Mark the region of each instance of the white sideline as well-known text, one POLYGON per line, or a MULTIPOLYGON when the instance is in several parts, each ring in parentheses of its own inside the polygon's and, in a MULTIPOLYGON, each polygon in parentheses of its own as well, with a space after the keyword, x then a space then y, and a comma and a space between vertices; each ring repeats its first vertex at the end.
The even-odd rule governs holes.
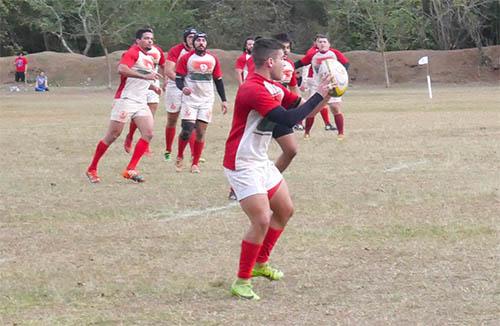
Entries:
POLYGON ((400 170, 407 169, 420 165, 425 164, 429 163, 428 162, 427 160, 423 160, 419 161, 406 163, 400 163, 397 165, 390 168, 387 168, 383 171, 386 172, 395 172, 400 170))
POLYGON ((178 213, 171 212, 167 213, 163 212, 159 212, 151 216, 157 218, 164 222, 167 222, 192 218, 201 216, 206 215, 207 218, 210 213, 212 213, 227 210, 237 206, 240 204, 236 201, 228 204, 229 205, 214 207, 209 207, 204 209, 198 210, 185 210, 178 213))

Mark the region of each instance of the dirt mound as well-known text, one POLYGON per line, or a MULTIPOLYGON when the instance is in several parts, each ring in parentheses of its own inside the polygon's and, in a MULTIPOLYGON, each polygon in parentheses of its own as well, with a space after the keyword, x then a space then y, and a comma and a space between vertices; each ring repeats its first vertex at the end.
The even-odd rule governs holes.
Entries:
MULTIPOLYGON (((416 61, 423 56, 429 56, 431 73, 433 82, 446 83, 460 83, 475 82, 498 83, 500 79, 500 46, 486 47, 485 52, 492 62, 490 67, 478 67, 478 49, 468 49, 449 51, 436 51, 428 50, 387 52, 389 75, 391 83, 410 83, 425 80, 427 66, 419 66, 416 61)), ((67 86, 99 86, 107 84, 107 70, 105 57, 92 58, 77 54, 43 52, 28 55, 29 65, 29 79, 33 80, 39 70, 43 69, 47 74, 52 85, 67 86)), ((385 82, 382 57, 380 53, 368 51, 345 52, 351 63, 350 74, 352 84, 361 84, 384 85, 385 82)), ((225 82, 231 84, 236 82, 233 66, 240 51, 225 51, 216 49, 212 51, 219 57, 223 69, 225 82)), ((11 83, 14 79, 14 57, 1 57, 0 62, 0 84, 11 83)), ((118 51, 111 54, 114 80, 115 85, 119 81, 116 66, 123 51, 118 51)), ((293 55, 294 59, 301 57, 293 55)))

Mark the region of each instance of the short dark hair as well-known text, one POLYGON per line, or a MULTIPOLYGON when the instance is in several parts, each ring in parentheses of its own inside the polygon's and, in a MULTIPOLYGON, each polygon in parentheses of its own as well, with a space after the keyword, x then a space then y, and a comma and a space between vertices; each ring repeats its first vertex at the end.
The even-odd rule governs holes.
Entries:
POLYGON ((254 40, 254 38, 252 37, 247 37, 244 41, 243 51, 247 50, 246 49, 247 43, 249 40, 254 40))
POLYGON ((282 43, 292 43, 292 41, 288 34, 286 33, 281 33, 273 35, 273 38, 281 42, 282 43))
POLYGON ((314 41, 315 41, 320 38, 324 38, 328 40, 328 36, 325 34, 316 34, 314 41))
POLYGON ((135 34, 136 39, 142 39, 144 33, 150 32, 148 33, 153 33, 153 29, 149 28, 142 28, 138 30, 137 29, 136 36, 135 34))
POLYGON ((256 67, 261 67, 267 59, 271 57, 275 52, 279 50, 283 50, 283 44, 278 41, 274 39, 263 38, 259 38, 259 39, 255 41, 252 53, 253 60, 256 67))

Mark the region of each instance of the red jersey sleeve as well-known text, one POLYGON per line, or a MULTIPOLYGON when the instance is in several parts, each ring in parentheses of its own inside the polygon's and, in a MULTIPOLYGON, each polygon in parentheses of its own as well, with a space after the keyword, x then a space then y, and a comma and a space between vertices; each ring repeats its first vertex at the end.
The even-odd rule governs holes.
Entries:
POLYGON ((219 60, 217 56, 213 55, 213 56, 215 60, 215 64, 214 69, 212 74, 214 79, 218 79, 222 78, 223 74, 222 73, 221 66, 219 60))
POLYGON ((336 56, 338 61, 342 64, 345 64, 349 62, 349 61, 345 55, 341 52, 340 51, 335 49, 331 49, 331 51, 335 53, 336 56))
POLYGON ((165 65, 166 59, 164 52, 161 47, 157 46, 155 47, 159 50, 160 54, 160 58, 158 64, 158 65, 162 66, 165 65))
POLYGON ((239 69, 244 70, 246 63, 246 54, 244 53, 238 57, 235 63, 235 69, 239 69))
POLYGON ((181 76, 186 76, 188 72, 187 69, 187 65, 188 59, 191 55, 191 53, 187 53, 180 58, 176 66, 176 74, 183 75, 181 76))
POLYGON ((139 55, 137 48, 133 47, 132 47, 123 54, 119 63, 127 65, 130 68, 132 68, 138 59, 139 55))
POLYGON ((297 94, 291 92, 286 88, 280 84, 277 86, 280 86, 284 92, 284 96, 281 102, 281 106, 282 106, 287 109, 291 108, 292 105, 296 103, 296 102, 299 97, 297 94))
POLYGON ((312 60, 312 57, 316 54, 317 50, 317 49, 313 47, 308 50, 305 55, 300 61, 301 61, 303 65, 307 65, 311 64, 312 60))
POLYGON ((171 61, 175 63, 178 61, 180 53, 182 49, 181 44, 178 44, 170 49, 168 52, 168 54, 166 60, 171 61))

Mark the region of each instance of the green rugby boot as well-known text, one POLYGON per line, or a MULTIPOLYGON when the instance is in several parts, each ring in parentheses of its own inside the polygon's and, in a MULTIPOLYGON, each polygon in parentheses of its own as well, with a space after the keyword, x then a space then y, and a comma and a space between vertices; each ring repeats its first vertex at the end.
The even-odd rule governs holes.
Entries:
POLYGON ((260 297, 253 291, 252 286, 250 280, 236 279, 231 286, 231 293, 232 295, 242 299, 251 300, 260 300, 260 297))
POLYGON ((264 277, 272 281, 277 281, 281 279, 284 275, 285 274, 281 271, 277 269, 272 267, 269 263, 260 264, 256 263, 252 271, 252 277, 264 277))

